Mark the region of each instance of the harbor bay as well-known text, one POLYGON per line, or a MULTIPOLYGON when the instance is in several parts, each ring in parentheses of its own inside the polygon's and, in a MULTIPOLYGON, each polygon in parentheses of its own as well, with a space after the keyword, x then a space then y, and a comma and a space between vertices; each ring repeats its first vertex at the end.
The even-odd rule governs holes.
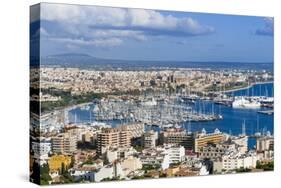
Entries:
MULTIPOLYGON (((224 118, 212 121, 184 122, 178 124, 178 126, 192 132, 201 131, 204 129, 208 132, 213 132, 217 127, 220 131, 231 134, 236 135, 242 134, 242 126, 245 122, 245 130, 247 135, 253 136, 257 133, 265 134, 269 131, 272 135, 274 133, 273 124, 273 116, 259 113, 259 111, 264 110, 268 110, 268 108, 250 109, 236 109, 225 105, 215 104, 211 101, 197 99, 195 103, 191 105, 181 104, 184 106, 188 106, 194 108, 194 110, 198 112, 201 108, 202 113, 209 114, 213 113, 217 114, 221 114, 224 118)), ((229 95, 234 96, 262 96, 273 97, 273 83, 263 83, 259 84, 256 84, 249 88, 239 90, 229 93, 229 95)), ((88 108, 78 107, 73 109, 69 111, 69 121, 78 123, 83 124, 91 123, 95 121, 95 114, 93 111, 95 104, 89 104, 88 108)), ((117 120, 112 120, 110 121, 103 121, 113 127, 115 127, 124 124, 128 123, 129 120, 125 121, 117 120)), ((249 138, 249 147, 252 148, 254 147, 256 143, 255 138, 249 138)), ((152 129, 159 131, 162 128, 156 127, 152 127, 152 129)), ((151 126, 146 128, 151 130, 151 126)))

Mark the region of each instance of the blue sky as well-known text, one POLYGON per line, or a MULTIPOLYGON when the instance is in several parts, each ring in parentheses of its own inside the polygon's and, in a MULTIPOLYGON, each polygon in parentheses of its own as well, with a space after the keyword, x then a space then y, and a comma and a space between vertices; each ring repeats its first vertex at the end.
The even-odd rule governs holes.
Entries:
MULTIPOLYGON (((42 3, 41 6, 41 26, 37 31, 33 33, 35 37, 40 32, 41 40, 41 55, 45 56, 50 55, 64 53, 85 53, 97 57, 119 59, 160 60, 201 61, 223 61, 246 62, 273 62, 273 18, 246 16, 238 16, 215 14, 192 13, 135 9, 109 8, 104 7, 71 5, 49 4, 42 3)), ((31 18, 32 23, 38 22, 38 20, 31 18)))

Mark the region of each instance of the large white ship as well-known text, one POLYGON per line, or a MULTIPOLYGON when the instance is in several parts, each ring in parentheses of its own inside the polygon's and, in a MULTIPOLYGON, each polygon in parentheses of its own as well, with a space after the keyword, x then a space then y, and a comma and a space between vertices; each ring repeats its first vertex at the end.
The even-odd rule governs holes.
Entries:
POLYGON ((236 97, 234 101, 232 103, 232 107, 235 108, 241 108, 254 109, 259 108, 261 107, 261 103, 257 101, 253 100, 251 100, 251 101, 247 99, 244 97, 236 97))

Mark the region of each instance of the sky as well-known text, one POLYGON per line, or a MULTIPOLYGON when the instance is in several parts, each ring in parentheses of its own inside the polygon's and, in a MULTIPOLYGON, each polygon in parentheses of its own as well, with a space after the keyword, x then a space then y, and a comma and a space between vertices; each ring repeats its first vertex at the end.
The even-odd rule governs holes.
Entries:
POLYGON ((115 59, 138 60, 165 60, 188 61, 264 62, 273 62, 273 44, 274 38, 273 27, 274 23, 273 18, 265 17, 243 16, 215 14, 182 12, 136 9, 115 8, 105 7, 41 3, 40 18, 31 15, 31 40, 36 37, 40 36, 40 52, 42 56, 66 53, 82 53, 97 57, 115 59), (33 25, 37 29, 32 29, 33 25))

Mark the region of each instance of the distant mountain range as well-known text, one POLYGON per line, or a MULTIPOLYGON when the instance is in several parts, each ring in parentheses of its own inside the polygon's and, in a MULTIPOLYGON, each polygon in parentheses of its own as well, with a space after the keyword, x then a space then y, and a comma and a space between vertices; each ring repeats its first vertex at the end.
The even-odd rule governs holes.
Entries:
POLYGON ((155 61, 133 60, 109 59, 95 57, 87 54, 77 53, 65 53, 63 54, 59 54, 41 57, 41 65, 51 66, 74 67, 82 67, 89 68, 87 67, 98 68, 96 67, 103 68, 107 67, 116 68, 121 68, 125 69, 132 68, 143 68, 162 67, 185 68, 200 68, 223 69, 231 68, 254 69, 263 69, 267 70, 269 69, 273 69, 273 63, 255 63, 233 62, 207 62, 185 61, 155 61))
POLYGON ((103 61, 103 59, 98 58, 91 56, 87 54, 73 53, 65 53, 63 54, 59 54, 47 56, 41 58, 41 64, 46 65, 80 65, 96 63, 96 62, 103 61))

